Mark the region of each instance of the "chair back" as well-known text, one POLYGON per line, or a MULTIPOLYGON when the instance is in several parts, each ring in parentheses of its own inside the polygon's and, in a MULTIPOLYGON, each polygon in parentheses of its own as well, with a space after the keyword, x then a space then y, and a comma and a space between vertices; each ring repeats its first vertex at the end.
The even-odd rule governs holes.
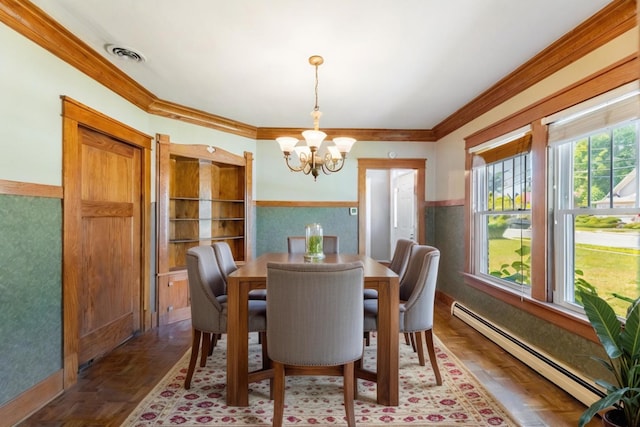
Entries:
POLYGON ((401 306, 401 318, 403 318, 401 329, 405 332, 426 330, 432 328, 436 286, 440 255, 440 251, 434 247, 416 244, 412 246, 408 264, 406 272, 400 283, 400 300, 405 301, 401 306))
POLYGON ((408 263, 411 247, 417 243, 413 240, 401 238, 397 240, 396 245, 393 256, 388 266, 388 268, 395 272, 401 280, 406 270, 408 263))
POLYGON ((309 366, 340 365, 360 359, 363 351, 363 301, 364 269, 361 261, 339 264, 289 263, 267 263, 267 340, 269 359, 288 365, 309 366))
MULTIPOLYGON (((293 254, 304 254, 306 251, 306 240, 305 236, 287 236, 288 253, 293 254)), ((328 254, 335 254, 339 253, 339 236, 334 236, 324 235, 323 238, 323 253, 328 254)))
POLYGON ((238 268, 236 264, 230 247, 227 242, 215 242, 212 246, 214 250, 215 256, 219 267, 225 281, 226 283, 228 280, 228 275, 235 271, 238 268))
POLYGON ((287 236, 288 253, 293 254, 304 254, 306 251, 305 236, 287 236))
POLYGON ((208 245, 189 248, 186 255, 188 280, 190 295, 191 320, 193 327, 202 331, 226 331, 225 288, 225 282, 216 260, 213 248, 208 245))
POLYGON ((328 254, 339 254, 339 237, 332 235, 324 235, 323 238, 323 253, 328 254))

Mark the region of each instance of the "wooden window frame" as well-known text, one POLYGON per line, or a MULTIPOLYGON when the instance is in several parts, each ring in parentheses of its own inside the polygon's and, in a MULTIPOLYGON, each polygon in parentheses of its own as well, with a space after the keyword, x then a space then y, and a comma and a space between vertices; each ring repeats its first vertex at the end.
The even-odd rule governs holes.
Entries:
POLYGON ((633 81, 639 79, 640 62, 637 54, 631 55, 584 79, 509 116, 502 120, 467 137, 465 147, 465 269, 463 275, 465 283, 519 309, 590 340, 597 341, 594 331, 584 316, 572 312, 552 303, 552 294, 554 289, 553 264, 549 261, 550 245, 548 237, 549 229, 548 199, 547 194, 548 185, 547 128, 542 122, 543 118, 633 81), (532 212, 531 295, 529 296, 499 287, 488 281, 473 274, 473 215, 471 202, 472 188, 472 161, 473 155, 469 153, 469 149, 529 124, 532 134, 531 150, 532 164, 532 212))

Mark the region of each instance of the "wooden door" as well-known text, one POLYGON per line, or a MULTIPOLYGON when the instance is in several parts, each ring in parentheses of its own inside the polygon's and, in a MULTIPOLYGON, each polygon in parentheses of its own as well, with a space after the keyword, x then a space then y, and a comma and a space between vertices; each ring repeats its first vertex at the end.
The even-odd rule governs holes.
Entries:
POLYGON ((78 361, 80 365, 106 353, 133 335, 140 323, 140 164, 141 149, 90 129, 80 127, 79 138, 81 146, 80 172, 81 202, 81 235, 77 237, 81 250, 80 280, 78 290, 79 340, 79 356, 78 361))
POLYGON ((154 310, 149 300, 150 252, 150 167, 151 137, 85 106, 67 97, 63 97, 63 186, 64 190, 63 249, 64 389, 72 386, 77 381, 78 367, 108 352, 139 330, 153 326, 152 315, 154 310))

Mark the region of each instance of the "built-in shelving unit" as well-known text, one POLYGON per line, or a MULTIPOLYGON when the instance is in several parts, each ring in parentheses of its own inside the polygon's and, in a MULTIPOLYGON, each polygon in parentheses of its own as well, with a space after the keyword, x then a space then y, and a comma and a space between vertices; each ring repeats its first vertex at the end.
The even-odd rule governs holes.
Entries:
POLYGON ((186 262, 186 253, 189 248, 201 245, 209 245, 217 241, 226 241, 231 248, 235 259, 239 264, 248 259, 250 252, 248 235, 250 215, 252 153, 246 152, 240 156, 209 145, 191 145, 171 143, 168 135, 157 135, 157 198, 158 260, 157 264, 158 278, 159 324, 170 323, 190 316, 186 262))

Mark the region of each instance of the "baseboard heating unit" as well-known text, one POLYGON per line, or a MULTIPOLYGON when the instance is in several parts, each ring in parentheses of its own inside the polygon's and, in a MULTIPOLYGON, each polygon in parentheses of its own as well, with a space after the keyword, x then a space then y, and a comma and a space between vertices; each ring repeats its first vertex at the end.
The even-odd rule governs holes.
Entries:
POLYGON ((451 304, 451 314, 460 319, 478 331, 518 359, 584 404, 589 406, 605 394, 593 384, 593 380, 588 379, 542 351, 527 343, 503 328, 498 326, 456 301, 451 304))

